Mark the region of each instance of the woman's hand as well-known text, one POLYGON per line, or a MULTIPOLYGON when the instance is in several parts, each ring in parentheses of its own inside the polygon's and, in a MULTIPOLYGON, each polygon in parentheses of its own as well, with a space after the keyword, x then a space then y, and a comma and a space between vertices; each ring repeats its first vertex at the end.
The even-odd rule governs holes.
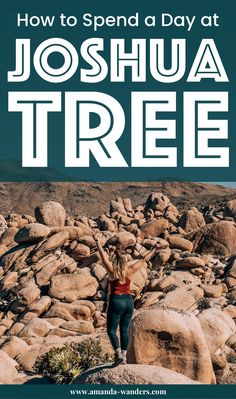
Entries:
POLYGON ((101 245, 99 239, 98 233, 93 232, 93 238, 97 246, 100 245, 101 245))
POLYGON ((113 269, 112 265, 109 260, 108 257, 107 253, 104 250, 100 242, 100 240, 99 233, 94 233, 93 236, 95 242, 99 253, 104 266, 109 274, 112 275, 113 271, 113 269))

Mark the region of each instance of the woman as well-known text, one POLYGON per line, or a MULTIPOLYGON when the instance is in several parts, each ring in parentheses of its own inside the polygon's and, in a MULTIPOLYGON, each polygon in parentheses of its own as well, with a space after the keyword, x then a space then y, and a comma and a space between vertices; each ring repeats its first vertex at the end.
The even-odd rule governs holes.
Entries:
POLYGON ((96 244, 103 263, 108 273, 110 286, 109 304, 107 314, 107 332, 116 354, 115 360, 115 364, 126 364, 126 356, 128 345, 128 332, 129 326, 133 313, 133 298, 131 294, 130 286, 132 277, 138 270, 145 266, 147 261, 150 260, 156 251, 156 248, 150 251, 146 251, 141 254, 142 258, 137 260, 136 262, 129 266, 127 264, 127 257, 123 254, 117 254, 113 264, 110 262, 106 253, 103 249, 98 239, 95 237, 96 244), (118 325, 120 328, 120 344, 117 334, 118 325))

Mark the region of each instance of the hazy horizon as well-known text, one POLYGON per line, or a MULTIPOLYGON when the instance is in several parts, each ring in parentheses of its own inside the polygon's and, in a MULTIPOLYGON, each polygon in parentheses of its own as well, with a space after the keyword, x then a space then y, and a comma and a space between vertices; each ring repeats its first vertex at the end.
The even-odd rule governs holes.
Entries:
POLYGON ((229 187, 234 188, 236 188, 236 182, 208 182, 211 184, 218 184, 229 187))

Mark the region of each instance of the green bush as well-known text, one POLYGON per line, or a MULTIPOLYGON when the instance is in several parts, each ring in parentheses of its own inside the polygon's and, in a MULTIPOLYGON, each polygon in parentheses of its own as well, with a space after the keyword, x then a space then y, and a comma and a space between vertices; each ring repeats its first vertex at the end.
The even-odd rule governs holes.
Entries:
POLYGON ((80 375, 82 370, 80 366, 80 356, 70 345, 66 345, 60 348, 52 348, 46 353, 40 357, 38 357, 35 363, 34 368, 36 372, 47 377, 57 384, 66 384, 71 382, 75 378, 80 375))
POLYGON ((109 361, 109 355, 105 353, 103 353, 103 350, 99 342, 99 341, 91 339, 86 339, 79 343, 75 344, 72 343, 72 346, 76 352, 77 353, 79 353, 80 357, 80 364, 83 370, 86 370, 90 368, 95 367, 101 364, 103 364, 109 361))
POLYGON ((201 298, 198 302, 198 309, 201 310, 207 309, 211 307, 210 303, 210 299, 208 298, 201 298))
POLYGON ((75 344, 75 343, 68 344, 60 348, 53 348, 43 355, 37 358, 34 367, 34 369, 37 373, 47 377, 57 384, 69 384, 84 371, 92 367, 94 367, 109 361, 109 355, 103 352, 102 348, 98 340, 87 339, 79 343, 75 344))

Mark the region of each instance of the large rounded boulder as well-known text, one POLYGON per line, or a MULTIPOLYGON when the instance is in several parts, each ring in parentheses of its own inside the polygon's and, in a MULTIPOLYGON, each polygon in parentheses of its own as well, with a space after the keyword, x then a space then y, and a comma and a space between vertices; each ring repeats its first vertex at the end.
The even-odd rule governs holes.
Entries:
POLYGON ((84 299, 95 296, 98 287, 98 283, 96 279, 84 268, 84 269, 79 270, 77 274, 59 274, 51 277, 51 283, 49 292, 50 296, 57 299, 64 300, 67 302, 72 302, 78 299, 84 299))
POLYGON ((169 198, 161 193, 156 192, 152 192, 147 199, 145 206, 146 209, 152 209, 155 211, 160 211, 162 212, 171 204, 169 198))
POLYGON ((46 201, 40 206, 35 208, 35 215, 37 222, 44 224, 50 227, 58 227, 63 226, 65 225, 66 217, 66 212, 63 206, 60 204, 56 202, 52 201, 46 201))
POLYGON ((191 209, 183 213, 179 221, 179 226, 185 230, 186 232, 190 232, 191 231, 201 227, 205 225, 205 220, 202 213, 198 211, 198 209, 194 207, 191 208, 191 209))
POLYGON ((156 365, 156 366, 165 367, 169 369, 185 375, 191 379, 207 384, 210 384, 215 382, 210 353, 206 344, 199 320, 194 316, 187 313, 177 311, 170 309, 151 309, 140 312, 132 321, 130 332, 130 343, 128 351, 128 362, 130 363, 156 365))
POLYGON ((162 218, 164 219, 153 219, 152 221, 145 223, 141 226, 141 235, 143 239, 147 237, 159 237, 164 231, 168 229, 169 223, 166 219, 162 218))
POLYGON ((235 333, 236 329, 234 321, 230 316, 219 309, 215 308, 210 308, 202 311, 198 316, 208 347, 211 353, 214 353, 223 346, 230 337, 235 333))
POLYGON ((235 219, 236 217, 236 199, 235 199, 228 201, 226 205, 225 204, 224 213, 224 217, 231 217, 235 219))
POLYGON ((186 235, 185 238, 192 241, 193 245, 193 251, 200 253, 207 253, 212 254, 216 256, 227 257, 236 250, 236 227, 235 223, 228 221, 219 221, 219 222, 206 225, 186 235))
POLYGON ((93 370, 89 370, 81 375, 75 382, 79 384, 152 384, 150 385, 159 384, 196 384, 196 382, 181 374, 171 370, 165 368, 149 365, 140 365, 128 364, 130 365, 119 366, 115 368, 113 367, 98 367, 93 370))
POLYGON ((30 223, 19 230, 16 234, 14 238, 14 239, 17 243, 22 244, 32 242, 32 243, 37 242, 47 237, 50 233, 50 228, 42 224, 38 223, 30 223))

